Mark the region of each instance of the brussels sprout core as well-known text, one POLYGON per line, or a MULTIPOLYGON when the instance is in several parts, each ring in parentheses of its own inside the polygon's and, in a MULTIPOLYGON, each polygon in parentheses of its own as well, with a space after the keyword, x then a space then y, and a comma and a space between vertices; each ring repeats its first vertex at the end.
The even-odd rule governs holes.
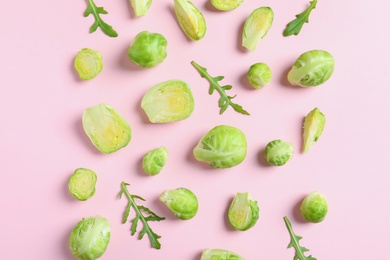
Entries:
POLYGON ((159 174, 162 169, 166 163, 169 153, 169 151, 164 147, 159 147, 146 153, 144 157, 143 158, 142 165, 143 169, 148 175, 152 175, 153 176, 159 174))
POLYGON ((243 0, 211 0, 211 4, 217 9, 223 11, 228 11, 232 10, 236 8, 240 5, 242 4, 243 0))
POLYGON ((255 225, 259 217, 259 208, 257 202, 251 198, 250 194, 246 192, 247 193, 237 193, 232 202, 229 209, 228 214, 228 218, 230 223, 234 228, 238 230, 243 231, 247 230, 255 225))
POLYGON ((328 211, 328 204, 326 199, 324 195, 318 192, 313 192, 309 194, 308 194, 303 201, 300 208, 301 213, 304 219, 309 222, 316 223, 323 221, 328 211))
POLYGON ((174 8, 177 19, 182 29, 187 36, 192 40, 199 40, 203 38, 206 32, 206 22, 203 15, 195 5, 191 2, 187 0, 174 0, 174 8))
POLYGON ((291 143, 283 141, 284 140, 275 140, 268 143, 265 149, 265 158, 269 164, 276 166, 280 166, 285 164, 292 157, 294 153, 293 149, 293 145, 291 143))
POLYGON ((74 66, 81 80, 89 80, 95 78, 101 71, 103 67, 102 58, 101 54, 98 51, 87 48, 82 48, 77 54, 74 61, 74 66))
POLYGON ((77 168, 70 178, 68 182, 68 184, 69 190, 72 195, 79 200, 84 201, 92 197, 95 193, 95 187, 97 179, 95 172, 89 169, 81 168, 77 168))
POLYGON ((269 67, 264 63, 254 63, 249 69, 247 73, 247 77, 249 82, 253 87, 257 89, 262 88, 270 83, 270 82, 272 78, 272 73, 269 67))
POLYGON ((206 249, 202 252, 201 259, 199 260, 244 260, 244 258, 233 252, 227 250, 221 249, 206 249))
POLYGON ((167 206, 176 217, 183 220, 187 220, 193 218, 196 214, 198 210, 198 202, 197 198, 193 192, 188 189, 184 188, 176 188, 178 189, 164 191, 160 196, 160 200, 167 206))

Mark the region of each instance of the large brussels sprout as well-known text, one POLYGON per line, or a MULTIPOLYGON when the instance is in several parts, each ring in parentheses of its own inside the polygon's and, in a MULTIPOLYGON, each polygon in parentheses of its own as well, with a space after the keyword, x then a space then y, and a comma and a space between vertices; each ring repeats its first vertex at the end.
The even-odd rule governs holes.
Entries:
POLYGON ((158 84, 149 89, 142 99, 141 104, 142 109, 143 109, 152 123, 165 123, 177 121, 185 119, 191 115, 194 109, 194 99, 190 87, 184 81, 178 80, 169 80, 158 84))
POLYGON ((201 139, 197 145, 193 150, 194 157, 199 161, 209 163, 211 167, 218 168, 227 168, 235 166, 241 163, 245 158, 247 150, 247 143, 245 134, 239 129, 231 126, 224 125, 220 125, 215 127, 211 130, 204 136, 201 139))
POLYGON ((178 189, 168 190, 164 191, 160 196, 160 200, 167 206, 176 217, 183 220, 187 220, 193 218, 197 214, 198 210, 198 202, 197 198, 193 192, 186 188, 176 188, 178 189))
POLYGON ((165 165, 169 154, 169 151, 164 147, 160 147, 146 153, 143 158, 142 165, 144 171, 149 175, 153 176, 159 174, 162 169, 165 165))
POLYGON ((202 252, 201 259, 199 260, 245 260, 244 258, 233 252, 223 249, 206 249, 202 252))
POLYGON ((166 49, 167 45, 167 42, 164 36, 158 33, 151 33, 147 31, 143 31, 136 35, 135 39, 133 41, 128 50, 128 57, 130 61, 136 64, 141 67, 145 68, 149 68, 154 67, 163 62, 167 55, 166 49))
POLYGON ((271 26, 273 21, 274 13, 270 7, 261 7, 254 10, 249 16, 246 21, 244 25, 242 37, 242 46, 246 48, 251 51, 255 50, 257 45, 260 40, 264 38, 271 26))
POLYGON ((95 187, 97 179, 95 172, 89 169, 83 168, 79 168, 75 170, 75 171, 71 176, 68 182, 68 185, 70 193, 77 199, 81 201, 84 201, 90 198, 94 195, 96 190, 95 187))
POLYGON ((307 195, 304 199, 301 205, 300 210, 301 213, 304 219, 309 222, 316 223, 323 221, 327 214, 328 210, 328 204, 327 200, 324 195, 316 191, 307 195))
POLYGON ((325 126, 326 120, 325 116, 324 115, 318 108, 314 108, 313 110, 309 112, 309 114, 305 117, 303 125, 303 150, 304 152, 308 152, 312 145, 316 142, 317 142, 323 131, 325 126))
POLYGON ((223 11, 228 11, 232 10, 236 8, 243 3, 244 0, 211 0, 211 4, 217 9, 223 11))
POLYGON ((85 132, 97 149, 106 154, 112 153, 126 146, 130 142, 131 138, 131 130, 130 126, 121 115, 116 112, 113 108, 106 104, 103 103, 86 109, 84 113, 82 118, 83 126, 85 132))
POLYGON ((82 219, 75 227, 72 231, 70 235, 69 242, 69 247, 71 252, 77 259, 84 260, 94 260, 102 256, 106 250, 110 240, 110 226, 108 220, 105 218, 100 216, 91 217, 82 219))
POLYGON ((103 67, 102 58, 101 54, 98 51, 87 48, 82 48, 77 54, 74 60, 74 66, 81 80, 89 80, 94 78, 101 72, 103 67))
POLYGON ((152 0, 130 0, 130 4, 132 5, 134 11, 134 15, 137 17, 146 15, 146 14, 150 7, 152 2, 152 0))
POLYGON ((248 230, 255 225, 259 217, 259 208, 257 202, 252 198, 248 192, 242 193, 238 192, 235 196, 229 208, 228 215, 228 219, 231 225, 236 229, 242 231, 248 230))
POLYGON ((263 63, 259 62, 261 63, 256 63, 252 65, 249 69, 247 73, 247 77, 249 82, 253 87, 257 89, 262 88, 269 84, 272 78, 272 73, 270 69, 267 64, 263 63))
POLYGON ((293 147, 292 143, 287 142, 282 140, 275 140, 268 143, 265 149, 264 155, 267 162, 272 165, 277 166, 282 166, 290 160, 294 153, 293 147))
POLYGON ((203 38, 206 32, 206 22, 203 15, 195 5, 191 2, 187 0, 174 0, 174 8, 177 19, 182 29, 187 36, 192 40, 199 40, 203 38))
POLYGON ((321 50, 311 50, 300 55, 289 72, 288 75, 288 81, 293 85, 298 85, 304 87, 317 86, 325 82, 330 78, 333 73, 334 69, 334 61, 333 57, 329 52, 321 50))

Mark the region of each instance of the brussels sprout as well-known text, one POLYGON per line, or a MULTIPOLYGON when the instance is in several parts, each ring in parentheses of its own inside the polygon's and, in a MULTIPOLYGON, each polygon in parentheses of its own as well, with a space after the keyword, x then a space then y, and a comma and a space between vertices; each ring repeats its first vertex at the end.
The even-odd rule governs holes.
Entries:
POLYGON ((199 161, 209 163, 211 167, 218 168, 227 168, 235 166, 241 163, 245 159, 247 150, 247 143, 245 134, 237 128, 230 126, 224 125, 220 125, 215 127, 211 130, 204 136, 201 139, 197 145, 193 150, 194 157, 199 161))
POLYGON ((301 205, 300 210, 301 213, 304 219, 309 222, 316 223, 323 221, 328 211, 328 204, 326 199, 324 195, 320 193, 315 191, 307 195, 304 199, 301 205))
POLYGON ((198 208, 198 202, 197 198, 193 192, 188 189, 184 188, 179 188, 171 190, 167 190, 162 193, 159 198, 171 211, 176 217, 183 220, 187 220, 193 218, 197 214, 198 208))
POLYGON ((265 158, 268 163, 275 166, 281 166, 285 164, 293 155, 294 154, 293 147, 292 143, 286 142, 282 140, 275 140, 268 143, 265 149, 265 158))
POLYGON ((325 51, 321 50, 311 50, 300 55, 289 72, 287 77, 289 82, 293 85, 298 85, 304 87, 317 86, 325 82, 330 78, 333 73, 334 69, 334 60, 331 54, 325 51))
POLYGON ((217 9, 223 11, 229 11, 234 9, 238 7, 244 0, 211 0, 211 4, 217 9))
POLYGON ((164 147, 160 147, 150 151, 144 155, 142 163, 143 170, 149 175, 153 176, 159 174, 162 169, 166 163, 169 153, 169 151, 164 147))
POLYGON ((253 200, 248 192, 244 193, 240 193, 238 192, 235 196, 229 208, 228 215, 228 219, 231 225, 236 229, 242 231, 248 230, 255 225, 259 217, 259 209, 257 201, 253 200))
POLYGON ((227 250, 221 249, 206 249, 202 252, 201 259, 199 260, 245 260, 244 258, 233 252, 227 250))
POLYGON ((101 71, 103 67, 102 58, 101 54, 98 51, 86 48, 82 48, 77 54, 74 60, 74 66, 79 76, 82 80, 89 80, 95 78, 101 71))
POLYGON ((130 142, 131 138, 131 130, 130 126, 120 114, 119 114, 112 108, 108 105, 103 103, 86 109, 83 115, 82 119, 83 127, 85 132, 97 149, 99 149, 102 153, 109 154, 114 152, 126 146, 130 142))
POLYGON ((262 88, 265 86, 269 84, 272 78, 272 73, 269 67, 264 63, 254 63, 249 69, 247 73, 247 76, 248 80, 253 87, 257 89, 262 88))
POLYGON ((149 68, 154 67, 163 62, 167 55, 166 49, 167 45, 167 42, 164 36, 158 33, 151 33, 147 31, 143 31, 136 35, 135 39, 133 41, 128 50, 128 57, 130 61, 136 64, 141 67, 145 68, 149 68))
POLYGON ((75 198, 79 200, 84 201, 90 198, 94 195, 96 190, 95 187, 97 179, 95 172, 89 169, 83 168, 79 168, 75 170, 75 171, 71 176, 68 182, 69 191, 75 198))
POLYGON ((315 142, 317 142, 323 131, 325 126, 326 120, 325 116, 324 115, 318 108, 314 108, 313 110, 309 112, 309 114, 305 117, 303 125, 303 150, 304 152, 308 152, 311 147, 314 143, 315 142))
POLYGON ((130 4, 132 5, 134 12, 135 16, 137 17, 146 15, 146 14, 150 7, 152 2, 152 0, 130 0, 130 4))
POLYGON ((73 230, 70 235, 69 241, 69 245, 71 253, 78 259, 83 260, 93 260, 101 257, 104 253, 109 243, 110 239, 110 226, 108 221, 106 218, 99 216, 84 218, 77 224, 73 230))
POLYGON ((195 5, 191 2, 187 0, 174 0, 174 8, 177 19, 182 29, 187 36, 192 40, 199 40, 203 38, 206 32, 206 22, 203 15, 195 5))
POLYGON ((177 121, 185 119, 191 115, 194 109, 194 101, 192 93, 187 83, 180 80, 170 80, 158 84, 149 89, 142 99, 141 104, 142 109, 143 109, 152 123, 165 123, 177 121))
POLYGON ((264 38, 271 26, 273 21, 274 13, 270 7, 261 7, 254 10, 249 16, 246 21, 244 25, 242 37, 242 46, 246 48, 251 51, 255 50, 258 43, 263 38, 264 38))

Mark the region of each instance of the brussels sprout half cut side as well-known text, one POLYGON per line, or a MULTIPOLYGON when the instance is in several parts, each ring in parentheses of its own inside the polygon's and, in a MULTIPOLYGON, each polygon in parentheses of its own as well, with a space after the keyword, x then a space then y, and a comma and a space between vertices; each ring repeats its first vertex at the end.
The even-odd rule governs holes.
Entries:
POLYGON ((324 220, 327 214, 328 210, 328 203, 326 197, 322 194, 316 191, 307 195, 302 202, 300 209, 300 211, 304 219, 309 222, 316 223, 320 222, 324 220))
POLYGON ((159 147, 146 153, 143 158, 142 162, 142 166, 145 173, 152 176, 159 174, 161 170, 162 170, 166 163, 169 155, 169 152, 167 148, 163 147, 159 147))
POLYGON ((248 192, 242 193, 238 192, 235 196, 229 208, 228 213, 228 219, 231 225, 236 229, 242 231, 248 230, 255 225, 259 217, 259 211, 260 211, 258 206, 257 201, 253 200, 253 199, 248 192))
POLYGON ((203 250, 200 260, 245 260, 244 258, 235 253, 234 252, 223 249, 207 249, 203 250))
POLYGON ((326 121, 325 115, 317 108, 314 108, 313 110, 309 112, 307 116, 305 117, 303 125, 303 152, 308 152, 313 144, 318 141, 318 140, 322 133, 325 127, 326 121))
POLYGON ((135 17, 144 16, 145 16, 150 7, 152 3, 152 0, 130 0, 130 3, 133 8, 135 17))
POLYGON ((196 196, 193 192, 186 188, 176 188, 178 189, 168 190, 164 191, 159 197, 160 201, 164 203, 177 218, 184 220, 188 220, 192 218, 197 214, 198 210, 198 201, 196 196))
POLYGON ((228 11, 232 10, 236 8, 242 4, 244 0, 211 0, 211 4, 217 9, 221 11, 228 11))
POLYGON ((69 190, 72 195, 73 196, 77 199, 81 201, 84 201, 90 198, 94 195, 96 190, 95 187, 97 181, 97 177, 94 171, 84 168, 78 168, 74 172, 69 179, 68 184, 69 190))
POLYGON ((205 36, 206 30, 206 23, 205 19, 203 15, 195 5, 191 2, 187 0, 174 0, 174 8, 176 16, 181 28, 188 37, 192 40, 196 41, 201 39, 205 36))
POLYGON ((102 58, 101 54, 98 51, 87 48, 82 48, 77 54, 74 60, 74 66, 81 80, 89 80, 94 78, 101 72, 103 67, 102 58))
POLYGON ((272 165, 277 166, 281 166, 285 164, 290 160, 294 153, 293 147, 292 143, 287 142, 282 140, 275 140, 268 143, 265 149, 264 155, 267 162, 272 165))

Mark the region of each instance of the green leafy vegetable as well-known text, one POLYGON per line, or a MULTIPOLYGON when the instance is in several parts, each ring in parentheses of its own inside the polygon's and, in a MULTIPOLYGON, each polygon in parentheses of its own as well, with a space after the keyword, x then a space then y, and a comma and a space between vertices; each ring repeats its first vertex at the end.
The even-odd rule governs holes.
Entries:
POLYGON ((225 77, 223 76, 212 77, 207 71, 207 69, 201 66, 194 61, 190 63, 197 69, 201 76, 202 77, 206 79, 210 82, 209 94, 212 95, 215 89, 216 90, 217 90, 221 96, 219 100, 220 114, 223 114, 230 105, 235 111, 245 115, 250 115, 247 111, 242 108, 242 106, 232 102, 232 99, 236 97, 234 96, 228 96, 225 91, 228 90, 233 89, 231 85, 220 86, 218 82, 222 80, 225 77))
POLYGON ((88 4, 87 8, 84 13, 84 17, 86 17, 92 14, 96 20, 90 28, 90 33, 92 33, 96 31, 99 26, 103 33, 110 37, 116 37, 119 35, 118 34, 110 25, 106 23, 101 19, 100 14, 108 14, 108 12, 102 7, 97 7, 93 0, 87 0, 88 4))
POLYGON ((295 253, 294 260, 317 260, 317 259, 311 256, 305 256, 304 253, 309 251, 310 250, 306 248, 299 245, 299 241, 303 238, 302 237, 297 235, 293 232, 291 224, 287 217, 285 215, 284 219, 285 223, 291 238, 291 240, 288 246, 288 248, 294 247, 295 249, 295 253))
POLYGON ((160 217, 145 206, 140 206, 136 204, 135 199, 138 199, 144 201, 146 200, 141 197, 137 195, 131 195, 127 189, 128 184, 122 181, 121 186, 121 190, 119 196, 120 199, 124 193, 128 200, 128 204, 124 213, 123 220, 123 224, 127 222, 129 215, 131 207, 135 210, 136 215, 131 221, 131 234, 132 236, 136 233, 137 229, 138 221, 142 221, 143 227, 139 234, 139 240, 141 240, 145 234, 148 234, 152 247, 156 249, 160 249, 161 245, 158 239, 162 237, 153 232, 148 223, 150 221, 160 221, 165 219, 164 217, 160 217), (144 216, 145 213, 148 216, 144 216))
POLYGON ((295 16, 297 18, 287 24, 286 28, 283 33, 284 36, 297 35, 298 35, 301 29, 304 24, 309 22, 309 17, 312 10, 315 9, 317 2, 317 0, 312 0, 310 3, 309 7, 303 12, 295 16))

